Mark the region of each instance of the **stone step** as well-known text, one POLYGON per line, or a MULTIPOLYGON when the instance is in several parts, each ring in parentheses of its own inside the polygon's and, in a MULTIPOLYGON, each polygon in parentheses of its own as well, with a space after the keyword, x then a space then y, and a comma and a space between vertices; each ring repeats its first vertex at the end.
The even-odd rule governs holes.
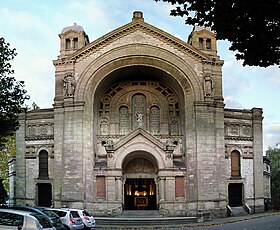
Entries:
POLYGON ((178 225, 179 226, 183 226, 188 224, 197 222, 197 218, 195 217, 159 217, 161 216, 153 217, 135 217, 129 216, 131 217, 127 217, 121 216, 123 217, 95 217, 96 224, 96 228, 107 228, 112 229, 117 227, 118 228, 122 228, 127 229, 127 227, 149 227, 147 226, 159 227, 170 226, 170 225, 174 226, 178 225))
POLYGON ((163 217, 163 216, 159 214, 158 210, 124 210, 121 216, 122 217, 132 218, 135 217, 135 218, 140 217, 152 218, 159 217, 163 217))
POLYGON ((238 206, 240 207, 230 207, 232 211, 232 216, 243 216, 248 215, 248 213, 244 208, 243 206, 238 206))

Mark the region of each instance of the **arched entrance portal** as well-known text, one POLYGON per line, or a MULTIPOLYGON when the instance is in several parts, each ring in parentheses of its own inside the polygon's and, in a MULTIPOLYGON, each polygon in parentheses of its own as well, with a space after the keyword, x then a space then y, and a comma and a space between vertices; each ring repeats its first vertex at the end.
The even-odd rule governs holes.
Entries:
POLYGON ((156 174, 157 168, 154 163, 151 159, 147 159, 147 154, 135 153, 132 159, 128 159, 123 166, 124 178, 124 210, 154 210, 158 207, 157 203, 156 174))

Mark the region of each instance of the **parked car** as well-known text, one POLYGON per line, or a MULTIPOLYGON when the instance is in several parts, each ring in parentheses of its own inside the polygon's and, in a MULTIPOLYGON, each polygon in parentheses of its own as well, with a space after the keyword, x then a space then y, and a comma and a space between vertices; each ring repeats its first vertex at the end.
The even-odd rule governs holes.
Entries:
POLYGON ((79 215, 76 211, 72 211, 68 209, 66 209, 60 208, 62 209, 54 208, 48 208, 57 214, 60 218, 60 219, 65 227, 69 230, 79 230, 84 228, 84 224, 83 224, 82 220, 79 215))
POLYGON ((74 211, 78 212, 78 213, 82 220, 84 225, 85 225, 84 229, 91 229, 95 227, 95 220, 93 216, 89 214, 86 210, 80 209, 71 209, 69 210, 74 211))
POLYGON ((41 214, 28 211, 16 210, 12 209, 8 209, 4 208, 6 209, 0 209, 0 229, 3 230, 55 230, 55 229, 50 221, 45 216, 41 214))
POLYGON ((17 205, 8 207, 10 209, 20 210, 32 212, 38 213, 46 216, 50 221, 55 228, 57 230, 66 230, 61 221, 58 215, 52 211, 47 209, 43 207, 36 207, 20 205, 17 205))

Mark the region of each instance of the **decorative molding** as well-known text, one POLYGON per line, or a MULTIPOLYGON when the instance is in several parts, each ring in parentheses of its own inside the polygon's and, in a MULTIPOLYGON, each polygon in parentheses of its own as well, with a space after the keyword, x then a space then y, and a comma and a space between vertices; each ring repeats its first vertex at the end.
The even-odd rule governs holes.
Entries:
MULTIPOLYGON (((88 56, 92 54, 93 52, 97 54, 102 48, 125 36, 130 34, 138 30, 142 31, 144 34, 148 34, 151 36, 160 40, 165 44, 172 45, 175 49, 184 53, 187 53, 204 63, 218 65, 222 66, 223 61, 212 58, 200 51, 196 49, 190 45, 176 37, 161 30, 149 24, 142 22, 136 21, 138 22, 132 22, 117 29, 109 33, 94 41, 80 50, 76 52, 68 58, 64 58, 60 60, 56 60, 53 62, 55 66, 59 65, 63 65, 67 63, 74 63, 80 59, 88 56)), ((131 43, 136 44, 138 43, 145 44, 148 42, 143 36, 136 36, 136 35, 131 38, 131 43)), ((97 55, 100 56, 101 54, 97 55)))

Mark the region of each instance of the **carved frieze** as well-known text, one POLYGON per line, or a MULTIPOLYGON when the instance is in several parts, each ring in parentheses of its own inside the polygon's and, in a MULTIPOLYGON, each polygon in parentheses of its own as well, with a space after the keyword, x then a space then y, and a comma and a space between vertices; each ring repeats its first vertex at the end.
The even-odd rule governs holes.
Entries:
POLYGON ((54 128, 53 123, 38 123, 34 124, 28 124, 26 130, 26 139, 30 140, 34 139, 53 139, 54 132, 54 128))
POLYGON ((224 128, 225 133, 225 137, 228 138, 234 137, 245 138, 252 138, 252 126, 249 124, 230 123, 229 123, 226 123, 225 126, 225 130, 224 128))
POLYGON ((154 173, 155 171, 155 169, 152 163, 149 161, 143 158, 138 158, 129 162, 125 169, 125 172, 128 173, 154 173))

